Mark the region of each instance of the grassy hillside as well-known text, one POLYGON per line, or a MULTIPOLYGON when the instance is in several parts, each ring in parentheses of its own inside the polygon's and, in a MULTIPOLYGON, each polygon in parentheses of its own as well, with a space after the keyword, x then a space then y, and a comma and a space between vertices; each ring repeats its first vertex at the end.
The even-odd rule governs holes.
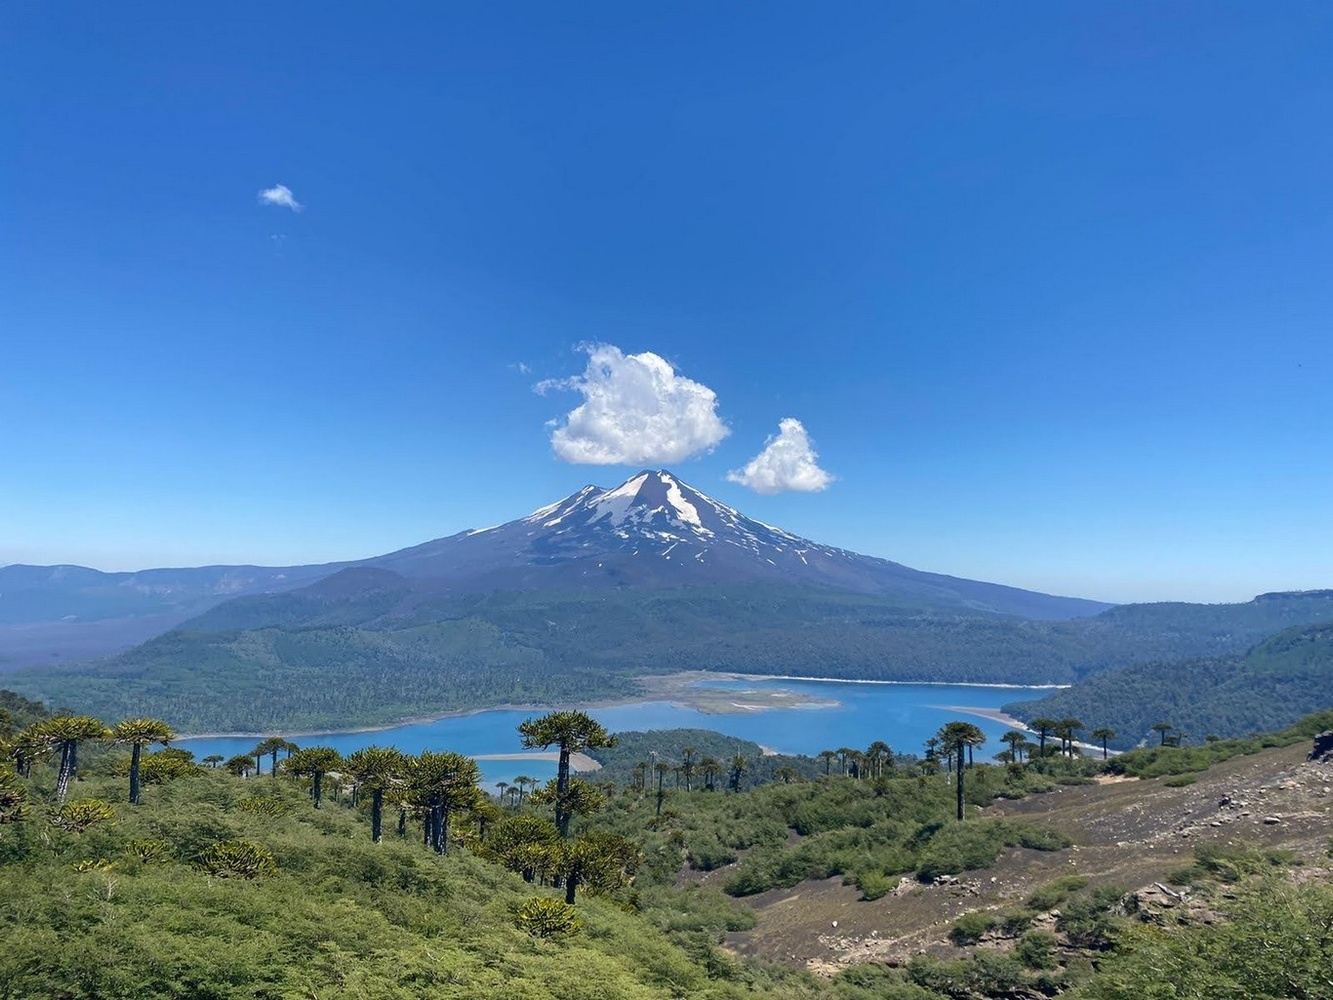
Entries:
POLYGON ((185 627, 101 664, 51 667, 11 674, 6 683, 27 695, 115 718, 140 710, 169 717, 191 731, 343 727, 500 703, 585 701, 634 693, 633 675, 688 668, 875 679, 1063 684, 1123 664, 1235 653, 1286 627, 1333 617, 1333 595, 1279 595, 1236 605, 1145 605, 1116 608, 1094 618, 1060 622, 1032 622, 1002 616, 956 617, 888 604, 873 597, 788 587, 454 596, 393 590, 363 582, 347 589, 324 585, 292 593, 229 602, 185 627))
POLYGON ((1197 743, 1209 735, 1229 737, 1285 726, 1304 715, 1333 705, 1333 624, 1291 628, 1256 645, 1245 655, 1137 665, 1095 676, 1042 699, 1005 706, 1006 710, 1025 720, 1041 717, 1091 720, 1114 729, 1118 734, 1112 745, 1128 747, 1142 740, 1158 741, 1151 727, 1160 721, 1170 722, 1178 732, 1197 743))
MULTIPOLYGON (((951 779, 926 767, 871 780, 836 776, 729 792, 668 792, 662 803, 647 789, 607 787, 599 809, 591 800, 572 832, 580 845, 627 840, 620 878, 589 876, 572 909, 560 902, 565 892, 548 884, 559 850, 513 851, 515 830, 549 827, 549 806, 538 801, 510 811, 478 797, 452 815, 452 848, 442 856, 423 846, 416 818, 375 845, 369 830, 370 778, 355 797, 349 781, 327 780, 323 808, 313 808, 307 780, 290 776, 246 778, 181 762, 155 770, 140 806, 124 804, 126 753, 88 747, 66 805, 53 801, 54 756, 37 760, 28 779, 0 767, 0 998, 323 998, 556 998, 560 1000, 648 1000, 695 997, 723 1000, 978 1000, 999 996, 1139 997, 1270 996, 1318 996, 1333 946, 1325 932, 1333 912, 1333 894, 1314 871, 1298 888, 1271 877, 1287 862, 1276 852, 1239 847, 1201 851, 1180 877, 1213 909, 1137 921, 1122 891, 1073 874, 1068 835, 1035 820, 988 816, 979 809, 998 797, 1018 801, 1063 782, 1086 785, 1098 761, 1050 759, 1024 766, 967 768, 967 820, 954 821, 951 779), (838 874, 869 902, 892 892, 903 875, 955 914, 951 940, 893 966, 851 963, 825 976, 740 958, 718 946, 772 912, 740 902, 773 887, 818 884, 838 874), (960 885, 952 877, 987 869, 1009 853, 1026 865, 1047 856, 1062 877, 997 909, 968 903, 988 878, 960 885), (1209 896, 1209 879, 1225 881, 1225 892, 1209 896), (531 882, 509 868, 534 867, 531 882)), ((890 937, 893 917, 909 900, 878 907, 890 937)))

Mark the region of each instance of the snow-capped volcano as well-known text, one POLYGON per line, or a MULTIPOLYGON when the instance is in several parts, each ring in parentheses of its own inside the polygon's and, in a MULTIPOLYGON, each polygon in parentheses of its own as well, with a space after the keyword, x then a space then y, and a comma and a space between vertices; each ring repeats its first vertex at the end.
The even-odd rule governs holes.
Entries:
POLYGON ((905 604, 1018 614, 1036 618, 1060 618, 1097 613, 1107 605, 921 572, 892 562, 816 543, 746 516, 663 470, 642 471, 610 490, 591 485, 517 520, 440 539, 361 563, 416 579, 429 579, 459 590, 526 590, 556 588, 719 586, 759 582, 826 587, 847 591, 901 597, 905 604))

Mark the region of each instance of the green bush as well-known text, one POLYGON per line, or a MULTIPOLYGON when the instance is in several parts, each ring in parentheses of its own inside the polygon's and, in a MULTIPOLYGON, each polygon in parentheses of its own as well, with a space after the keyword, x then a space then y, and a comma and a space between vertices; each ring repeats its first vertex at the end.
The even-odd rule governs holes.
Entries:
POLYGON ((1168 776, 1163 782, 1164 786, 1173 788, 1186 787, 1195 784, 1197 780, 1197 775, 1190 773, 1168 776))
POLYGON ((1086 877, 1078 875, 1067 875, 1059 878, 1033 892, 1026 902, 1027 907, 1037 911, 1049 911, 1057 906, 1073 893, 1083 889, 1089 881, 1086 877))
POLYGON ((550 897, 533 897, 523 901, 516 909, 515 923, 518 928, 535 937, 546 938, 559 937, 574 933, 578 927, 575 908, 561 900, 550 897))
POLYGON ((957 919, 949 933, 950 940, 955 944, 960 946, 974 944, 997 925, 997 919, 995 915, 980 911, 973 911, 964 914, 957 919))
POLYGON ((1043 970, 1054 968, 1056 964, 1055 957, 1057 942, 1056 936, 1047 931, 1033 930, 1023 935, 1015 947, 1014 957, 1028 968, 1043 970))
POLYGON ((278 870, 272 853, 265 847, 251 841, 238 839, 213 844, 199 855, 197 863, 200 868, 212 875, 223 878, 255 879, 272 875, 278 870))
POLYGON ((857 884, 861 891, 863 900, 870 901, 881 898, 888 893, 895 887, 897 880, 879 871, 868 871, 857 875, 857 884))

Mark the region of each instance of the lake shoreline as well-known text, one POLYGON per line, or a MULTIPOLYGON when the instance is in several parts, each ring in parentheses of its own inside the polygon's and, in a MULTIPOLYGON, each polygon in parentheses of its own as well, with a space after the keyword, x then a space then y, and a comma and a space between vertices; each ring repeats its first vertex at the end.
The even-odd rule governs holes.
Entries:
MULTIPOLYGON (((963 687, 994 689, 1033 690, 1063 689, 1070 685, 1049 684, 1033 685, 977 682, 912 681, 737 673, 733 671, 687 670, 661 674, 649 674, 636 678, 642 689, 640 697, 608 698, 557 704, 506 703, 420 715, 372 725, 293 731, 240 731, 179 734, 173 742, 210 739, 283 737, 296 738, 355 735, 393 730, 406 726, 425 725, 445 720, 499 711, 523 711, 537 713, 565 710, 583 710, 628 707, 660 701, 696 708, 708 714, 731 714, 703 709, 687 696, 690 688, 700 680, 769 681, 803 681, 825 683, 872 685, 963 687)), ((794 706, 777 704, 747 705, 740 712, 761 712, 776 708, 794 706)), ((813 710, 839 708, 839 702, 812 702, 798 706, 813 710)), ((1020 728, 1021 723, 1007 716, 996 720, 1020 728)))

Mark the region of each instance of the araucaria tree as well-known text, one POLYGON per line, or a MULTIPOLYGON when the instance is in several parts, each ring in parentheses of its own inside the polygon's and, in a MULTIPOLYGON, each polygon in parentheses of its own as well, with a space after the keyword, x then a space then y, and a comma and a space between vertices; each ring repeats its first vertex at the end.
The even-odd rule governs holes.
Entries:
POLYGON ((985 736, 977 726, 964 722, 950 722, 940 729, 937 737, 942 749, 952 753, 956 768, 955 772, 956 818, 961 822, 964 818, 964 792, 965 756, 968 748, 982 745, 985 741, 985 736))
POLYGON ((326 774, 337 769, 342 764, 342 758, 336 750, 330 747, 323 746, 298 749, 286 761, 287 770, 294 775, 311 778, 311 791, 314 808, 321 809, 323 779, 326 774))
POLYGON ((554 874, 564 882, 566 904, 575 904, 578 887, 585 886, 593 894, 607 893, 626 884, 633 875, 640 857, 634 844, 625 838, 612 833, 593 833, 559 844, 554 851, 554 874))
POLYGON ((1048 717, 1039 717, 1031 721, 1030 725, 1038 734, 1039 757, 1045 757, 1046 740, 1059 726, 1059 721, 1048 717))
POLYGON ((63 715, 49 719, 40 724, 39 731, 50 746, 61 753, 56 788, 57 802, 64 803, 69 785, 77 773, 77 753, 80 743, 89 740, 101 740, 107 738, 108 730, 102 722, 90 716, 63 715))
POLYGON ((390 747, 370 746, 356 751, 346 758, 346 768, 360 788, 370 791, 372 798, 372 841, 378 844, 382 839, 383 798, 385 790, 397 781, 403 780, 406 769, 406 758, 399 750, 390 747))
POLYGON ((140 781, 142 750, 145 745, 154 744, 167 745, 176 735, 166 722, 150 718, 130 718, 117 723, 111 731, 111 738, 116 744, 131 746, 131 759, 129 777, 129 803, 140 804, 140 781))
POLYGON ((1091 730, 1090 736, 1099 743, 1103 751, 1103 759, 1106 760, 1109 755, 1108 746, 1109 740, 1116 737, 1116 730, 1104 727, 1091 730))
POLYGON ((447 853, 449 822, 453 810, 470 808, 481 794, 478 786, 480 771, 474 759, 458 753, 424 751, 411 761, 409 779, 413 801, 426 812, 428 841, 437 854, 447 853))
POLYGON ((531 749, 555 746, 559 748, 555 810, 557 828, 562 838, 568 836, 571 813, 567 799, 570 782, 570 758, 573 753, 588 749, 605 748, 614 745, 614 737, 599 723, 582 711, 557 711, 538 718, 525 720, 518 728, 524 747, 531 749))

